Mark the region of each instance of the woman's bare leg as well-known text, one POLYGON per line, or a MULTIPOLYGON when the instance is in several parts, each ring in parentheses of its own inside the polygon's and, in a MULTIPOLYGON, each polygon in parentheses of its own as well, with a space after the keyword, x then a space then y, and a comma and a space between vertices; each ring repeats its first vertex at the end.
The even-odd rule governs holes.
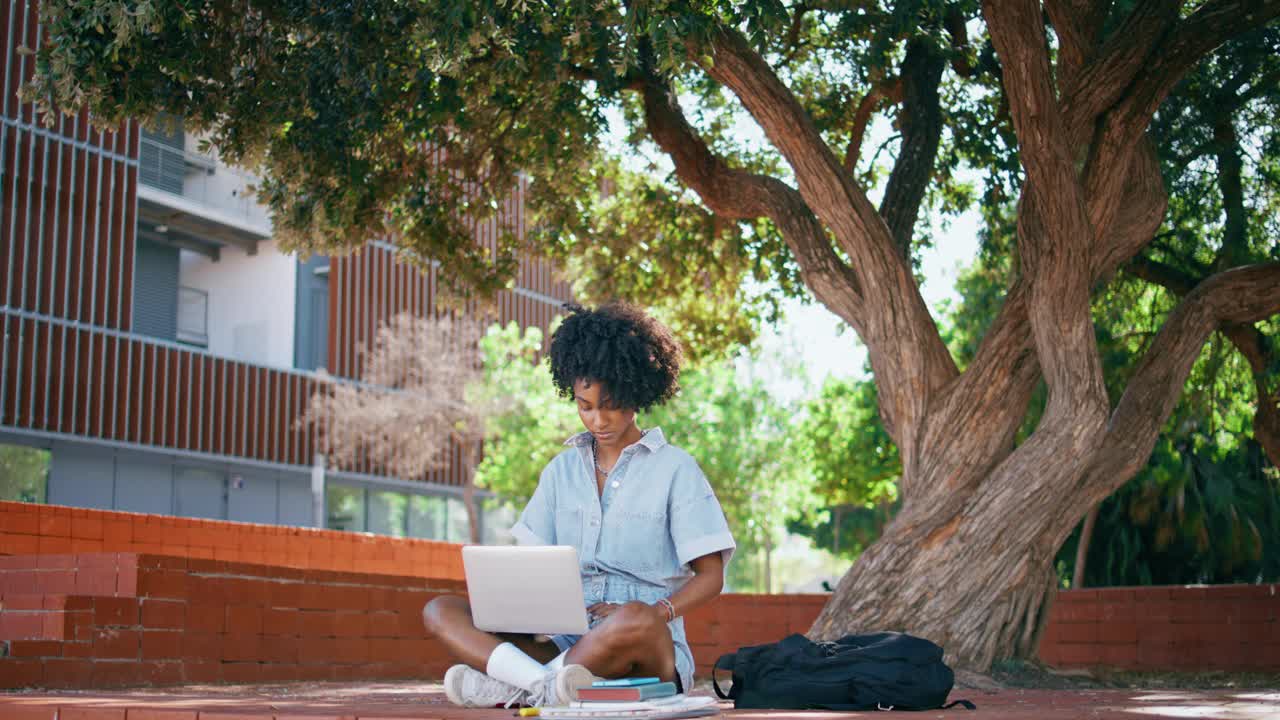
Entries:
POLYGON ((475 628, 467 599, 457 596, 439 596, 427 603, 423 610, 423 617, 427 630, 440 639, 451 652, 462 662, 482 672, 486 671, 488 660, 494 649, 503 642, 510 642, 539 663, 546 663, 558 655, 559 651, 555 644, 548 641, 540 641, 533 635, 504 633, 494 634, 475 628))
POLYGON ((665 681, 674 681, 676 677, 675 651, 671 634, 666 624, 656 619, 651 607, 641 602, 632 602, 622 606, 584 636, 570 650, 565 660, 566 664, 581 664, 598 677, 613 678, 639 675, 656 676, 665 681))

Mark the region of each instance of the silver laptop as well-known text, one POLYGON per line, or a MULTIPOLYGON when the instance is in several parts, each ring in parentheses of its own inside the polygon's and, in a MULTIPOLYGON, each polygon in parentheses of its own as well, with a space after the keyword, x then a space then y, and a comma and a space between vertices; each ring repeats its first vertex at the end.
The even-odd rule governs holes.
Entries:
POLYGON ((571 546, 464 546, 461 552, 473 620, 476 627, 484 631, 538 634, 585 634, 588 628, 577 550, 571 546))

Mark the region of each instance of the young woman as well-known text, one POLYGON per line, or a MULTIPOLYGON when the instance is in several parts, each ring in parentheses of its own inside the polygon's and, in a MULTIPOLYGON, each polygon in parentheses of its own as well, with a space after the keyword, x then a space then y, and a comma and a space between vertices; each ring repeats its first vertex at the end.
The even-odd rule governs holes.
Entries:
POLYGON ((435 598, 423 609, 426 626, 464 663, 450 668, 445 679, 446 695, 456 704, 469 706, 566 704, 576 690, 598 677, 654 676, 677 683, 682 691, 692 687, 694 663, 681 616, 721 593, 725 567, 736 547, 720 505, 694 458, 668 442, 660 429, 640 430, 635 413, 669 400, 676 391, 682 351, 668 329, 632 305, 613 303, 591 311, 575 305, 552 339, 550 355, 552 380, 560 394, 576 403, 585 431, 567 440, 565 449, 543 470, 538 487, 511 532, 521 544, 573 545, 578 551, 590 625, 586 636, 491 634, 474 628, 467 600, 452 595, 435 598))

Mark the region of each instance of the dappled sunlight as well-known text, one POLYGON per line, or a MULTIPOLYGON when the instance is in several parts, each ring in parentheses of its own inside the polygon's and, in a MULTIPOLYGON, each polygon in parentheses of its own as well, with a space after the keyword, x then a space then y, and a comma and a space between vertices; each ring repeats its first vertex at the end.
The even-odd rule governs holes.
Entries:
POLYGON ((1141 704, 1124 708, 1127 712, 1147 716, 1175 718, 1205 718, 1217 720, 1249 720, 1280 717, 1280 693, 1235 693, 1212 697, 1197 696, 1191 693, 1170 692, 1141 694, 1134 697, 1133 702, 1141 704))

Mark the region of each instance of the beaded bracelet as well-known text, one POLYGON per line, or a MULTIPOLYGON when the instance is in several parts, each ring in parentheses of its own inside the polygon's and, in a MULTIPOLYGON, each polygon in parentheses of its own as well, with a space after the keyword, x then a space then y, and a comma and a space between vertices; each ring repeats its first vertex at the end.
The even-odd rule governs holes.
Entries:
POLYGON ((674 620, 676 616, 674 605, 668 598, 659 598, 658 602, 666 607, 668 618, 668 623, 674 620))

